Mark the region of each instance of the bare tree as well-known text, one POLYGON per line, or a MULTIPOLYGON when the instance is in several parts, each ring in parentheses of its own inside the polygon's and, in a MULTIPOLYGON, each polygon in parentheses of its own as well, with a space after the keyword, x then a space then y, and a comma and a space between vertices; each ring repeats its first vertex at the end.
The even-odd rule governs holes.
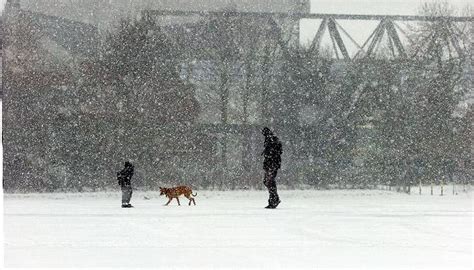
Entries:
POLYGON ((417 61, 412 62, 411 75, 414 79, 413 90, 417 93, 415 97, 415 103, 418 109, 416 113, 418 126, 414 140, 416 140, 415 148, 426 167, 427 179, 443 184, 456 158, 453 150, 456 144, 463 143, 454 140, 454 112, 462 98, 469 89, 467 81, 469 77, 466 72, 472 65, 472 53, 469 47, 471 43, 465 40, 473 37, 466 32, 466 29, 462 30, 447 17, 455 15, 455 10, 446 2, 434 2, 421 5, 421 15, 437 17, 441 19, 419 23, 412 31, 411 39, 413 40, 411 51, 417 61))

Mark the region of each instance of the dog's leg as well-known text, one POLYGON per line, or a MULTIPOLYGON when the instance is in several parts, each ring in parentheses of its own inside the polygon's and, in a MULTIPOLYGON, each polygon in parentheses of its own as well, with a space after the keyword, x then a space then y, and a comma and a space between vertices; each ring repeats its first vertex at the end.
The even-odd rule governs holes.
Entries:
POLYGON ((179 207, 180 206, 180 202, 178 197, 176 197, 176 199, 178 203, 179 207))
POLYGON ((192 200, 194 204, 195 205, 196 205, 195 200, 193 197, 192 200))
POLYGON ((172 198, 169 198, 168 202, 164 205, 166 206, 169 205, 170 201, 171 203, 172 198))
POLYGON ((192 199, 189 195, 185 195, 185 197, 189 200, 188 205, 190 206, 191 205, 191 201, 192 199))

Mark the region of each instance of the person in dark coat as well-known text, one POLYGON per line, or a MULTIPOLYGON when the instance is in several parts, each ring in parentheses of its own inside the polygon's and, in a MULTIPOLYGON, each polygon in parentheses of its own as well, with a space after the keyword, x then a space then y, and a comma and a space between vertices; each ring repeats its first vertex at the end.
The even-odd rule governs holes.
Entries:
POLYGON ((266 208, 275 209, 281 201, 280 200, 277 192, 277 188, 275 178, 276 178, 278 169, 280 169, 281 165, 282 144, 281 143, 277 136, 275 136, 271 130, 267 126, 261 131, 265 138, 264 145, 264 151, 261 153, 264 157, 263 168, 265 172, 264 179, 264 184, 267 188, 269 192, 269 196, 268 205, 266 208))
POLYGON ((128 160, 124 165, 124 169, 118 172, 117 173, 118 184, 121 186, 122 194, 122 208, 129 208, 133 207, 130 203, 132 192, 131 179, 134 173, 134 167, 128 160))

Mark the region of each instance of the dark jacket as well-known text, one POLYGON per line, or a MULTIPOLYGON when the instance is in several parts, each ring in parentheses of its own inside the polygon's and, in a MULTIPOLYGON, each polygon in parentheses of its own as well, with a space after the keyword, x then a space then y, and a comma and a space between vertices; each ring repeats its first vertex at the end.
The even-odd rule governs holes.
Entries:
POLYGON ((263 169, 266 170, 277 170, 281 167, 281 163, 282 145, 278 137, 272 134, 270 134, 266 136, 265 135, 264 150, 262 154, 264 157, 263 169))
POLYGON ((129 163, 129 164, 125 166, 126 167, 119 172, 117 172, 117 174, 118 184, 123 187, 126 186, 131 186, 131 179, 134 173, 134 167, 133 165, 129 163))

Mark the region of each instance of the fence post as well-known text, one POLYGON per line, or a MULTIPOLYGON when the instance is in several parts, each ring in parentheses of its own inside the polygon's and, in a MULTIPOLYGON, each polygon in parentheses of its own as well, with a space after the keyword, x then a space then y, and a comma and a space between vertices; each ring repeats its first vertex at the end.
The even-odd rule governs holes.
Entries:
POLYGON ((419 195, 423 194, 422 193, 422 183, 421 178, 420 176, 419 185, 419 195))

